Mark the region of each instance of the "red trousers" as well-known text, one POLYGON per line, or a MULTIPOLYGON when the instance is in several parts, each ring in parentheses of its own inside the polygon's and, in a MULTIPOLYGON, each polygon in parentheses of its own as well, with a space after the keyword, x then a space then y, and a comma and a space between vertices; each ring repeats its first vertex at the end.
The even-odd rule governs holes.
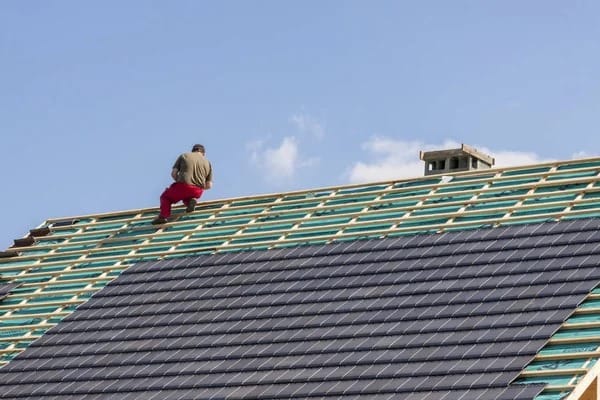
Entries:
POLYGON ((171 214, 171 208, 172 204, 182 201, 187 205, 192 198, 200 198, 203 192, 203 189, 197 186, 179 182, 175 182, 162 193, 160 197, 160 217, 169 218, 171 214))

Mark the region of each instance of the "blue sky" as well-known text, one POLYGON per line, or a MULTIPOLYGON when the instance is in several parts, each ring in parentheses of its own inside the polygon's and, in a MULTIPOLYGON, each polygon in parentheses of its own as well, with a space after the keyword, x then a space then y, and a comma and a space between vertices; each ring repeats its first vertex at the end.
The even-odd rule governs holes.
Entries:
POLYGON ((177 155, 197 143, 204 143, 215 171, 215 186, 202 197, 208 200, 421 175, 418 151, 467 143, 492 154, 500 166, 597 155, 600 141, 597 129, 600 116, 600 2, 594 1, 198 1, 31 1, 7 0, 0 2, 0 122, 3 220, 0 226, 0 249, 49 218, 158 206, 159 193, 170 183, 170 168, 177 155))

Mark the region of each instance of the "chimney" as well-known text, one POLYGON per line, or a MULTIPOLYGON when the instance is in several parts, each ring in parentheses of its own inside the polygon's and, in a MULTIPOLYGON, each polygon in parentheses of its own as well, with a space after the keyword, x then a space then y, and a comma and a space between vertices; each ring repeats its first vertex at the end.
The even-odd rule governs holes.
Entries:
POLYGON ((419 158, 425 162, 425 175, 439 174, 463 171, 483 169, 490 169, 495 163, 495 159, 487 155, 468 145, 462 144, 459 149, 453 149, 433 151, 420 151, 419 158))

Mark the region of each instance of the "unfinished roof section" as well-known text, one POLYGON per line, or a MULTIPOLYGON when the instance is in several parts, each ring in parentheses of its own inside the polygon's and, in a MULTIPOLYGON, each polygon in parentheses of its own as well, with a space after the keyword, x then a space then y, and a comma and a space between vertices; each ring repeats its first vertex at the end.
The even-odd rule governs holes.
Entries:
POLYGON ((6 399, 31 397, 60 399, 95 398, 226 399, 292 399, 297 398, 356 399, 503 399, 526 400, 535 398, 544 386, 510 384, 600 280, 600 254, 591 252, 600 244, 598 220, 577 221, 343 243, 275 250, 220 254, 135 264, 0 370, 0 391, 6 399))
POLYGON ((460 148, 425 152, 421 151, 419 155, 421 160, 425 161, 425 175, 439 174, 490 168, 494 165, 495 160, 490 156, 479 151, 473 147, 463 144, 460 148))

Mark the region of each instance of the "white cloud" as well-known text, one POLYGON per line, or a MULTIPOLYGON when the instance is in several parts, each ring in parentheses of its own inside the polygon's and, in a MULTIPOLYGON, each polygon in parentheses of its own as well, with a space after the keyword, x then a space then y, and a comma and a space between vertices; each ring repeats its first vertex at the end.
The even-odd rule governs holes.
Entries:
POLYGON ((495 158, 495 163, 494 167, 499 167, 522 166, 552 161, 552 159, 544 158, 539 155, 532 152, 523 152, 502 150, 498 151, 491 150, 484 147, 482 147, 478 150, 495 158))
POLYGON ((290 117, 290 122, 292 122, 300 132, 309 134, 319 140, 323 138, 325 133, 323 128, 320 123, 310 116, 305 114, 295 114, 290 117))
POLYGON ((293 177, 299 168, 315 165, 319 161, 316 159, 302 159, 299 154, 299 148, 297 139, 292 136, 284 138, 279 146, 271 148, 266 147, 262 141, 249 142, 248 147, 251 152, 251 160, 263 170, 266 179, 271 180, 279 181, 293 177))
MULTIPOLYGON (((420 177, 424 175, 424 163, 419 157, 419 151, 426 151, 459 148, 461 144, 452 140, 447 140, 440 144, 430 144, 419 141, 408 141, 398 140, 382 137, 376 137, 362 144, 362 147, 370 157, 371 161, 360 161, 351 166, 348 173, 348 180, 353 183, 420 177)), ((506 151, 496 151, 483 147, 474 146, 482 152, 495 158, 495 166, 500 167, 534 164, 551 160, 530 152, 506 151)))
POLYGON ((281 183, 281 181, 293 178, 301 168, 313 166, 319 163, 319 159, 315 157, 308 157, 300 151, 301 142, 306 140, 307 138, 319 140, 323 138, 325 133, 323 128, 320 123, 310 116, 306 114, 298 113, 300 114, 294 114, 289 118, 289 122, 295 127, 299 135, 291 135, 284 137, 279 145, 272 146, 266 145, 264 140, 256 140, 247 143, 247 148, 250 153, 250 158, 252 163, 260 168, 264 179, 273 183, 281 183))
POLYGON ((349 175, 349 180, 354 183, 422 176, 424 169, 424 163, 419 158, 419 151, 443 148, 452 148, 460 145, 451 141, 447 141, 442 145, 428 145, 418 141, 405 141, 379 137, 375 137, 361 145, 366 154, 370 154, 373 161, 360 161, 356 163, 350 168, 349 175))
POLYGON ((599 155, 597 154, 590 153, 586 151, 579 151, 575 153, 572 156, 573 159, 588 158, 596 157, 599 155))

